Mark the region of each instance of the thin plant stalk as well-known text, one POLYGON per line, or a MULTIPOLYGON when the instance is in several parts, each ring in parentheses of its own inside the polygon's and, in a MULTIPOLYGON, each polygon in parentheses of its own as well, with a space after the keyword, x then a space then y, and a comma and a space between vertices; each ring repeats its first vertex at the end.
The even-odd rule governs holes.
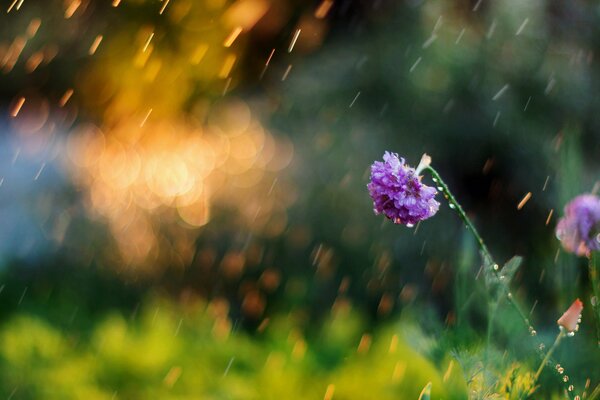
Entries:
POLYGON ((593 297, 592 306, 595 312, 596 324, 597 344, 600 348, 600 283, 600 252, 596 251, 591 253, 590 257, 588 267, 589 265, 589 277, 592 288, 593 297))
MULTIPOLYGON (((466 214, 445 183, 437 171, 433 167, 429 166, 427 168, 432 175, 434 181, 441 189, 442 193, 446 196, 451 208, 455 210, 461 219, 473 235, 483 255, 488 263, 492 266, 492 270, 499 282, 504 282, 500 277, 500 273, 498 265, 494 260, 485 243, 479 233, 470 219, 466 214)), ((530 332, 534 329, 526 315, 523 312, 513 298, 511 293, 508 290, 507 297, 510 303, 517 312, 530 332)))
POLYGON ((540 375, 544 368, 547 364, 556 348, 559 346, 560 342, 565 335, 564 329, 560 326, 560 331, 551 347, 547 352, 535 374, 534 379, 534 383, 538 381, 540 375))
MULTIPOLYGON (((474 237, 480 249, 483 256, 491 267, 493 274, 506 289, 506 295, 511 305, 518 314, 532 336, 536 336, 536 331, 529 319, 521 309, 513 297, 507 285, 501 277, 499 266, 494 260, 487 246, 474 225, 439 174, 434 168, 429 165, 422 170, 427 170, 431 173, 433 181, 449 203, 450 208, 454 209, 470 231, 474 237)), ((486 359, 487 361, 490 340, 492 335, 494 315, 490 315, 488 321, 486 359)), ((560 336, 545 356, 543 361, 542 366, 552 360, 551 357, 554 350, 562 338, 560 336)), ((574 395, 572 391, 567 392, 572 399, 574 395)), ((561 329, 559 336, 563 334, 561 329)), ((498 304, 495 304, 494 311, 498 304)), ((543 344, 539 343, 540 347, 543 344)))
POLYGON ((485 359, 486 365, 489 358, 489 350, 491 345, 491 341, 493 329, 493 327, 496 311, 498 307, 498 302, 491 301, 488 305, 488 311, 489 315, 487 327, 486 346, 485 355, 485 359))
POLYGON ((477 243, 487 260, 493 266, 495 263, 485 243, 475 227, 451 192, 446 184, 436 170, 432 166, 425 167, 432 175, 434 181, 441 189, 442 193, 446 196, 451 208, 455 209, 460 217, 472 233, 475 238, 477 243))

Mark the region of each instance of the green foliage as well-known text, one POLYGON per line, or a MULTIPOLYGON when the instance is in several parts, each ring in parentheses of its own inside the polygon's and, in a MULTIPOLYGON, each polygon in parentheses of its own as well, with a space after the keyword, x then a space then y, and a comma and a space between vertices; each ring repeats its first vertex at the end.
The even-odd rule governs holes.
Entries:
POLYGON ((497 351, 492 351, 489 357, 487 365, 482 364, 481 351, 475 348, 455 355, 461 366, 464 370, 467 378, 469 395, 469 399, 483 399, 490 400, 494 399, 517 400, 524 400, 530 398, 535 393, 538 388, 534 379, 534 374, 526 365, 516 362, 510 363, 504 360, 503 354, 497 351))
POLYGON ((431 382, 429 382, 422 391, 419 397, 419 400, 428 400, 430 399, 431 391, 431 386, 432 386, 431 382))
MULTIPOLYGON (((459 367, 449 358, 437 366, 406 344, 401 335, 389 328, 371 335, 362 334, 364 323, 351 312, 337 312, 313 339, 305 338, 291 317, 274 318, 263 333, 248 334, 241 331, 231 331, 230 323, 213 304, 199 303, 183 307, 167 302, 149 302, 135 320, 128 320, 116 313, 108 315, 96 324, 88 336, 74 330, 62 331, 41 318, 18 313, 0 329, 0 364, 4 373, 0 382, 0 394, 6 398, 12 394, 20 399, 148 399, 295 399, 322 398, 328 389, 335 393, 335 399, 416 399, 426 383, 433 382, 432 399, 464 398, 466 388, 459 367), (322 355, 323 347, 333 347, 327 358, 322 355)), ((411 336, 419 333, 415 330, 409 330, 411 336)))
POLYGON ((533 372, 529 371, 521 371, 521 367, 515 364, 509 368, 503 380, 499 381, 498 386, 499 394, 508 400, 521 400, 530 398, 536 391, 536 385, 533 372))

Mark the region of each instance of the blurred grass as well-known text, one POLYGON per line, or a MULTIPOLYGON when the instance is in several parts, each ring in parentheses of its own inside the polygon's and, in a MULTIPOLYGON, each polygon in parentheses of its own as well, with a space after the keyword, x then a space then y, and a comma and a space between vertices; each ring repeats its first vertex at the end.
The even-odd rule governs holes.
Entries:
POLYGON ((41 317, 22 312, 7 320, 0 330, 0 362, 3 372, 0 382, 1 396, 23 399, 142 399, 149 398, 172 399, 295 399, 322 398, 331 384, 337 399, 415 399, 428 381, 433 382, 432 399, 464 398, 466 387, 460 368, 447 357, 438 367, 413 349, 389 327, 378 330, 369 341, 361 344, 362 326, 351 311, 337 313, 312 340, 304 338, 289 316, 274 318, 263 332, 255 335, 233 330, 222 314, 223 308, 217 303, 206 304, 200 301, 191 301, 184 306, 167 301, 154 299, 146 302, 134 319, 129 319, 117 312, 110 313, 96 322, 88 334, 58 327, 41 317))

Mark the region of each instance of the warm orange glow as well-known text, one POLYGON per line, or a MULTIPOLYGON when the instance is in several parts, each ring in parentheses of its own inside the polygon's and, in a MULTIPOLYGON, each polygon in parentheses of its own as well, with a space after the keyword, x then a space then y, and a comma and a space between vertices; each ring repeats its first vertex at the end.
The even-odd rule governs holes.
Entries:
POLYGON ((265 0, 239 0, 231 5, 225 13, 223 17, 227 24, 234 27, 237 26, 245 30, 249 30, 253 28, 256 23, 265 15, 271 5, 265 0))
POLYGON ((89 55, 94 55, 97 50, 103 38, 103 36, 102 35, 98 35, 95 39, 90 47, 89 52, 88 50, 89 55))
POLYGON ((241 34, 243 30, 242 28, 238 26, 239 27, 234 28, 232 32, 229 35, 224 42, 224 47, 231 47, 232 45, 240 34, 241 34))
POLYGON ((326 17, 330 10, 333 5, 333 0, 323 0, 315 12, 315 17, 321 19, 326 17))
MULTIPOLYGON (((240 100, 233 99, 215 104, 210 111, 207 124, 202 126, 184 122, 173 122, 151 117, 142 126, 134 119, 118 123, 106 133, 91 125, 82 126, 71 134, 67 143, 71 174, 75 181, 87 191, 87 206, 92 214, 107 220, 121 255, 130 265, 157 263, 164 240, 161 225, 176 218, 185 229, 168 240, 186 240, 190 233, 210 222, 213 206, 237 209, 242 221, 246 221, 255 230, 261 230, 267 235, 280 235, 287 225, 286 207, 295 200, 294 191, 280 184, 273 188, 274 173, 287 166, 293 154, 293 148, 289 142, 274 139, 253 116, 247 104, 240 100)), ((245 264, 233 253, 226 257, 222 266, 228 275, 236 276, 245 264)), ((251 296, 247 299, 248 312, 261 313, 261 300, 251 296)))
POLYGON ((20 110, 24 104, 26 99, 24 97, 20 97, 13 107, 10 114, 13 118, 17 116, 20 110))
POLYGON ((231 71, 236 60, 236 56, 233 54, 231 54, 226 57, 222 67, 219 73, 219 77, 222 78, 227 78, 229 75, 231 71))
POLYGON ((65 19, 66 18, 71 18, 77 10, 81 5, 81 1, 79 0, 74 0, 67 4, 67 7, 64 14, 65 19))
POLYGON ((31 38, 35 36, 39 29, 41 25, 41 20, 38 18, 33 18, 27 28, 26 32, 28 37, 31 38))
POLYGON ((59 102, 59 106, 62 107, 64 107, 74 93, 73 89, 68 89, 63 95, 60 100, 59 102))

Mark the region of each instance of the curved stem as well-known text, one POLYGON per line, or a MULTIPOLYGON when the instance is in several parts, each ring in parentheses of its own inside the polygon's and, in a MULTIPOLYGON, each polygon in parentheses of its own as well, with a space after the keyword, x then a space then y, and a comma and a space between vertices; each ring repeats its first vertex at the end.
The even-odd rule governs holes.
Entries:
MULTIPOLYGON (((467 215, 437 171, 429 165, 423 169, 430 172, 433 180, 448 201, 451 209, 455 209, 461 219, 474 236, 483 256, 486 260, 498 282, 504 286, 505 292, 510 304, 518 314, 532 336, 536 336, 536 331, 528 318, 518 305, 513 297, 505 280, 501 278, 500 269, 494 260, 485 243, 474 225, 467 215)), ((551 357, 554 350, 562 338, 561 334, 565 334, 561 331, 554 344, 545 356, 543 360, 541 368, 536 376, 540 373, 546 363, 552 361, 551 357)), ((493 315, 488 320, 488 332, 487 330, 488 346, 491 338, 492 331, 493 315)), ((574 395, 572 391, 566 391, 571 399, 574 395)), ((541 343, 538 339, 536 344, 541 345, 541 343)), ((488 348, 486 349, 486 361, 487 357, 488 348)))
POLYGON ((494 265, 495 263, 485 243, 475 227, 451 192, 446 184, 436 170, 433 167, 429 166, 425 168, 431 173, 434 181, 440 187, 443 194, 444 194, 452 208, 456 210, 459 216, 471 231, 476 240, 478 245, 490 264, 494 265))
MULTIPOLYGON (((499 282, 503 282, 503 279, 500 279, 500 271, 498 267, 481 236, 473 224, 451 192, 448 187, 439 174, 433 167, 429 166, 426 169, 430 172, 434 181, 447 199, 451 207, 456 210, 459 216, 469 229, 475 238, 479 247, 486 260, 492 268, 492 270, 499 282)), ((511 293, 507 289, 507 297, 512 306, 517 312, 525 324, 529 331, 534 330, 529 320, 514 300, 511 293)))

